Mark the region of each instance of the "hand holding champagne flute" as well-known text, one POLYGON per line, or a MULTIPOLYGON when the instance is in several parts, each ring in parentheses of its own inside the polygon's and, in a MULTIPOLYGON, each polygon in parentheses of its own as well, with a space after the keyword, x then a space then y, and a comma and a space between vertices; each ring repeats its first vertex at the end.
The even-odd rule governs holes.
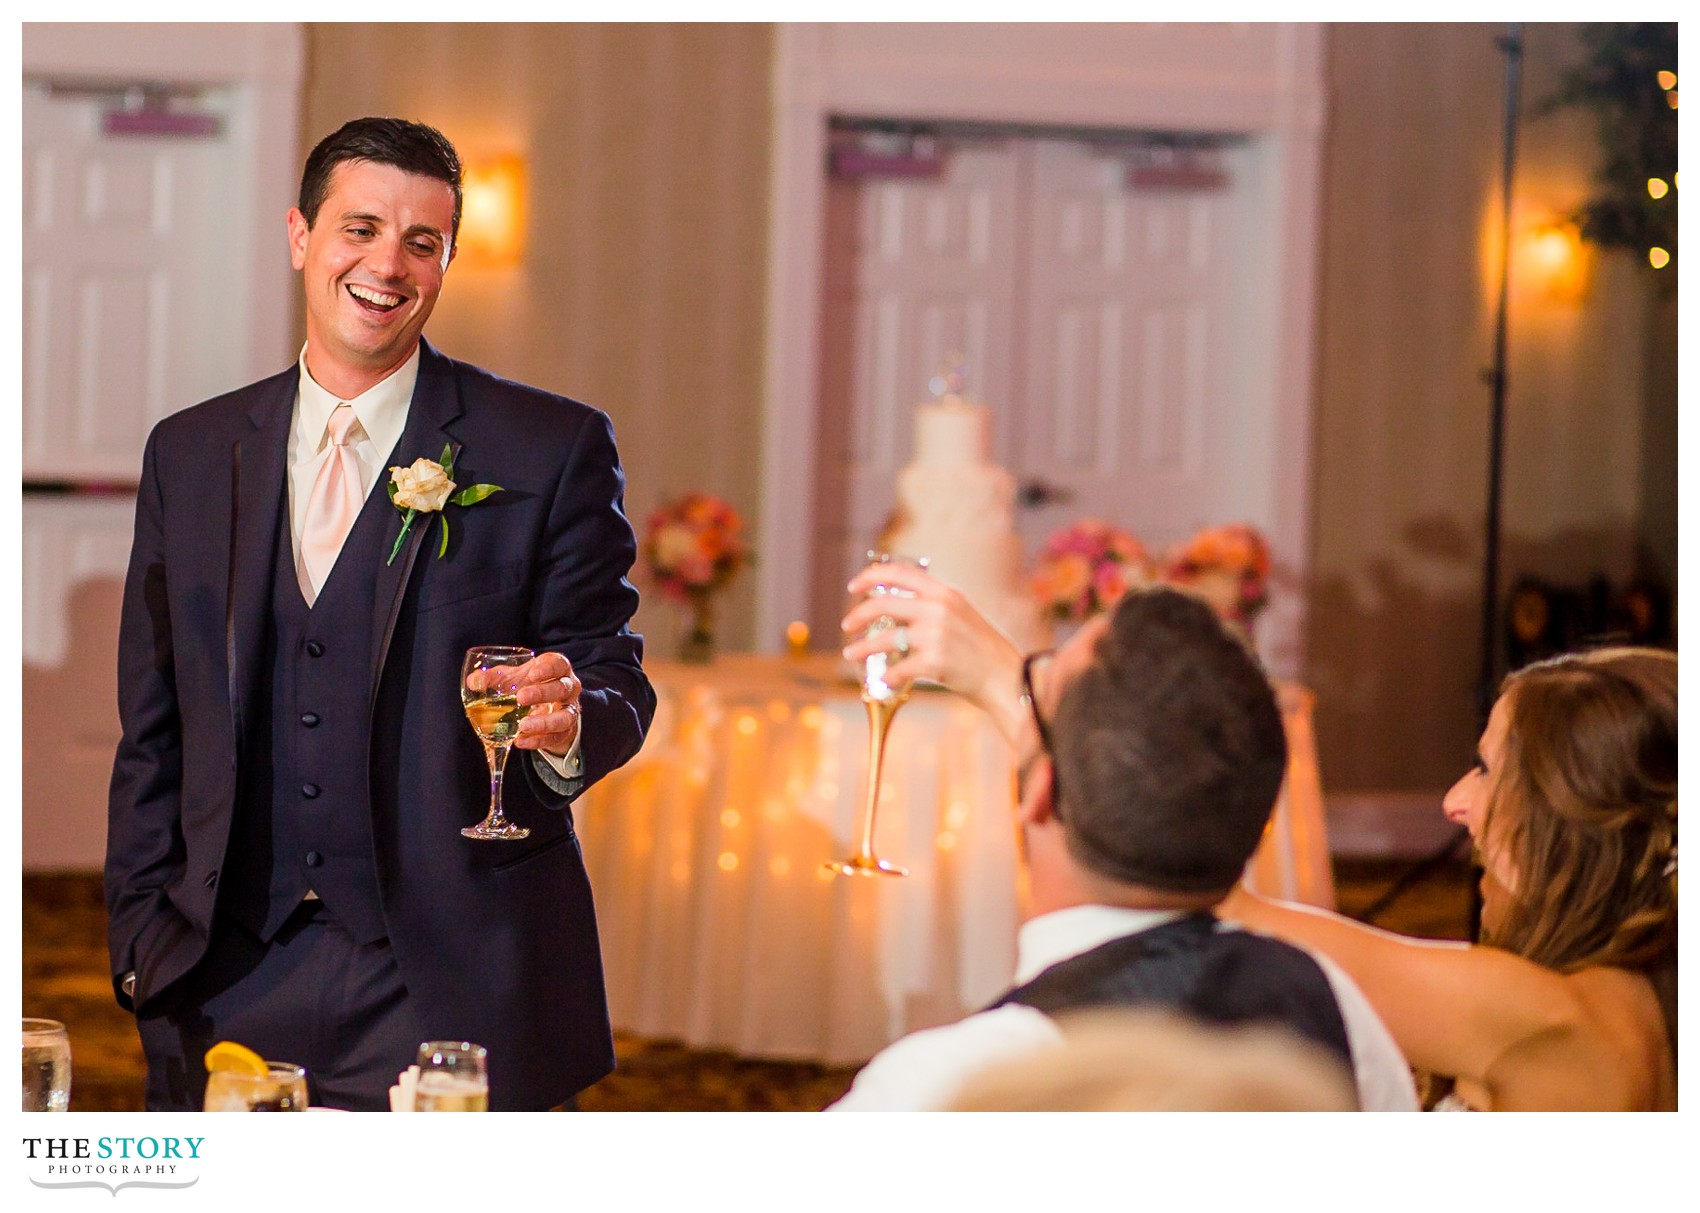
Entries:
MULTIPOLYGON (((888 654, 882 650, 869 653, 863 661, 862 696, 869 720, 869 758, 861 841, 857 852, 848 859, 824 863, 825 870, 842 875, 870 875, 907 876, 907 869, 877 856, 872 847, 886 740, 892 719, 908 697, 910 683, 906 678, 892 678, 888 654)), ((899 641, 896 651, 900 660, 906 649, 898 619, 883 613, 868 627, 868 635, 899 629, 899 641)), ((927 561, 869 551, 866 558, 879 564, 906 563, 925 570, 927 561)), ((907 592, 878 583, 869 590, 870 598, 907 592)))

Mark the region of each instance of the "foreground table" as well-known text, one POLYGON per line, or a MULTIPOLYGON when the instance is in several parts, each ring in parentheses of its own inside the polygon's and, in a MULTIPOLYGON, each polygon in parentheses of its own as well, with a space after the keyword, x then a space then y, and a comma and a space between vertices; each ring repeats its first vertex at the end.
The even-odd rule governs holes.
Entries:
MULTIPOLYGON (((579 835, 595 891, 611 1011, 616 1027, 641 1035, 758 1056, 816 1059, 833 1065, 860 1062, 903 1033, 960 1018, 1000 994, 1011 976, 1022 894, 1012 813, 1013 781, 1009 749, 982 713, 943 691, 916 691, 892 724, 875 850, 910 869, 908 878, 846 878, 823 873, 822 862, 850 855, 859 839, 867 730, 857 687, 832 659, 726 656, 707 667, 650 663, 660 707, 643 753, 582 797, 576 808, 579 835)), ((1284 686, 1281 697, 1292 754, 1284 796, 1248 876, 1261 891, 1329 907, 1333 900, 1306 691, 1284 686)))

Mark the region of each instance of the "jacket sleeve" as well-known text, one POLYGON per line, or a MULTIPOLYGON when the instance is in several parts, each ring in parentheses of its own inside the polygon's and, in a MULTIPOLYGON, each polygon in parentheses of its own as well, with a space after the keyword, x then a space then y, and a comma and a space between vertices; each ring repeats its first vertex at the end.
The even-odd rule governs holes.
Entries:
POLYGON ((564 653, 583 684, 581 707, 583 774, 580 780, 563 781, 540 760, 524 764, 538 797, 547 805, 559 808, 638 752, 655 711, 655 694, 642 668, 642 638, 629 628, 639 597, 628 576, 636 555, 636 540, 623 506, 624 478, 608 416, 593 409, 577 434, 558 478, 540 555, 540 591, 534 598, 536 649, 564 653))
POLYGON ((105 885, 110 959, 115 992, 122 1006, 131 1004, 119 985, 124 974, 138 967, 137 940, 162 915, 177 915, 164 890, 183 871, 186 855, 181 826, 182 738, 174 670, 174 649, 167 593, 162 521, 163 508, 157 464, 156 433, 147 442, 136 508, 133 544, 124 587, 118 650, 118 703, 122 733, 116 753, 109 795, 105 885))

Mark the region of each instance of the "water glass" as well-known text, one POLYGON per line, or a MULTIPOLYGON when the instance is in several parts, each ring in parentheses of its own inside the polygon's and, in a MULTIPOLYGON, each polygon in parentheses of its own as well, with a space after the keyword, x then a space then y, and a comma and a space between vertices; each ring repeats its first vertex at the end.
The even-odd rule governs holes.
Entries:
POLYGON ((304 1112, 309 1108, 305 1068, 291 1063, 267 1061, 268 1072, 263 1075, 231 1070, 215 1070, 209 1073, 204 1100, 204 1112, 304 1112))
POLYGON ((68 1112, 71 1083, 71 1052, 65 1024, 53 1020, 27 1017, 22 1019, 22 1112, 68 1112))

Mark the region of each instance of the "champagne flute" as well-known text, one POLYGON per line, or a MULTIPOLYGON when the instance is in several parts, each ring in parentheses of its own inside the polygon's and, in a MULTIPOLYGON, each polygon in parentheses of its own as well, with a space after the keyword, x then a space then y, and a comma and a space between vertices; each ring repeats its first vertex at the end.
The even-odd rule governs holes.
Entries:
MULTIPOLYGON (((846 859, 824 863, 824 870, 841 875, 880 876, 908 876, 907 868, 878 857, 873 848, 878 797, 886 743, 892 719, 908 697, 910 687, 907 681, 895 682, 888 677, 889 656, 883 650, 869 655, 864 661, 861 697, 867 712, 869 728, 869 755, 861 838, 857 852, 846 859)), ((899 562, 926 569, 928 560, 869 551, 866 558, 871 562, 885 564, 899 562)), ((889 615, 880 615, 868 629, 869 636, 899 627, 897 620, 889 615)), ((876 584, 870 591, 870 596, 903 595, 904 591, 876 584)))
POLYGON ((22 1021, 22 1112, 68 1112, 71 1083, 71 1052, 66 1027, 58 1021, 25 1017, 22 1021))
POLYGON ((468 838, 490 840, 516 840, 528 837, 530 829, 514 825, 505 818, 502 806, 502 779, 509 751, 518 733, 520 722, 533 708, 518 702, 519 669, 536 655, 529 649, 511 646, 477 646, 466 650, 460 677, 461 696, 466 716, 483 744, 490 771, 490 801, 486 817, 479 824, 460 830, 468 838))
POLYGON ((203 1108, 207 1112, 306 1112, 308 1104, 306 1073, 303 1067, 285 1062, 267 1061, 267 1073, 259 1074, 230 1069, 209 1070, 203 1108))
POLYGON ((414 1110, 420 1112, 482 1112, 488 1110, 487 1049, 468 1041, 432 1041, 421 1044, 417 1058, 418 1073, 415 1086, 414 1110))

